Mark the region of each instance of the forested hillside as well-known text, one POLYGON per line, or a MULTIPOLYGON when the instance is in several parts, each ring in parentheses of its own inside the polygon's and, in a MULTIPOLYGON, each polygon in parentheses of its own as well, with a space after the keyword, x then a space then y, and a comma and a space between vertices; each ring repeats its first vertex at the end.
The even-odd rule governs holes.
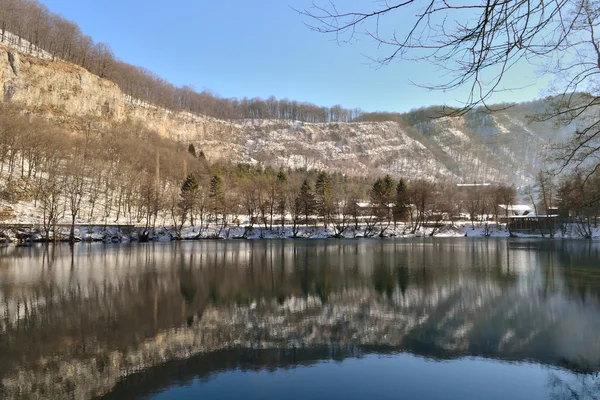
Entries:
POLYGON ((76 24, 48 10, 46 6, 36 1, 26 0, 1 0, 0 5, 0 18, 1 42, 15 46, 19 46, 21 50, 31 54, 42 55, 52 60, 60 59, 79 66, 100 77, 115 82, 126 95, 147 103, 177 111, 182 110, 223 119, 269 118, 310 122, 348 122, 360 115, 362 111, 345 109, 338 105, 331 107, 317 106, 309 103, 271 97, 267 99, 225 99, 214 95, 208 91, 198 92, 188 86, 176 87, 145 68, 124 63, 116 58, 108 44, 95 42, 92 38, 84 34, 76 24))
POLYGON ((345 109, 340 106, 326 107, 284 99, 223 99, 206 92, 198 93, 186 86, 178 88, 143 68, 130 65, 117 59, 105 43, 96 43, 73 23, 53 13, 37 1, 5 0, 0 3, 1 41, 9 47, 2 50, 3 100, 15 103, 43 118, 51 118, 73 131, 83 132, 94 126, 100 128, 135 120, 163 136, 201 147, 210 160, 224 159, 235 162, 258 162, 276 167, 293 168, 325 168, 351 174, 374 175, 383 173, 414 176, 432 180, 441 178, 462 181, 526 183, 546 161, 540 158, 541 150, 551 142, 560 140, 574 132, 574 127, 557 127, 550 123, 531 122, 527 117, 550 106, 544 101, 515 105, 511 108, 491 114, 485 110, 474 110, 463 116, 440 118, 440 108, 419 109, 406 114, 374 113, 345 109))
MULTIPOLYGON (((366 112, 273 99, 234 100, 174 87, 148 71, 117 61, 106 45, 95 43, 72 23, 50 12, 35 1, 0 0, 0 83, 3 89, 0 129, 0 210, 13 219, 17 209, 24 220, 45 223, 47 232, 52 224, 92 221, 124 221, 145 225, 190 223, 195 215, 248 215, 269 214, 270 224, 279 210, 301 216, 299 197, 304 183, 314 188, 318 176, 325 176, 334 196, 327 200, 337 205, 373 199, 373 182, 387 174, 394 183, 404 181, 414 197, 426 188, 428 202, 443 194, 446 205, 436 205, 438 209, 454 206, 465 209, 468 198, 457 199, 448 188, 459 182, 495 183, 498 187, 528 185, 549 161, 547 147, 572 135, 577 126, 558 127, 549 122, 535 122, 530 117, 552 107, 549 100, 500 107, 494 112, 478 108, 458 117, 440 117, 440 107, 419 109, 403 114, 366 112), (182 193, 185 181, 194 194, 192 205, 182 193)), ((493 190, 473 208, 472 213, 483 215, 493 201, 493 190)), ((348 207, 336 213, 353 213, 348 207)), ((323 212, 335 214, 334 206, 323 212)))

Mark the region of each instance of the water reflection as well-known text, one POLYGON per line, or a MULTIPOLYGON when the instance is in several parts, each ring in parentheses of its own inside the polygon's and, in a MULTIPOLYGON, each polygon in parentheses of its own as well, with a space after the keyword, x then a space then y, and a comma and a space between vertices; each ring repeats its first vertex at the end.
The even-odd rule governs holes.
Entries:
POLYGON ((600 244, 578 241, 450 240, 432 239, 408 241, 215 241, 160 244, 53 246, 0 248, 0 373, 3 395, 14 398, 25 393, 36 397, 61 398, 67 393, 82 399, 107 393, 122 377, 168 361, 234 348, 249 349, 299 348, 306 349, 350 349, 351 353, 374 345, 442 360, 468 356, 517 361, 528 360, 588 374, 600 370, 600 267, 600 244))
POLYGON ((122 380, 104 399, 234 398, 256 399, 273 398, 298 399, 329 399, 333 398, 354 399, 375 398, 390 399, 403 398, 452 399, 479 398, 492 399, 597 399, 600 395, 600 379, 597 374, 571 374, 562 370, 525 364, 469 358, 449 362, 394 352, 391 348, 368 346, 350 346, 343 348, 303 348, 260 350, 237 349, 214 352, 177 362, 169 362, 122 380))

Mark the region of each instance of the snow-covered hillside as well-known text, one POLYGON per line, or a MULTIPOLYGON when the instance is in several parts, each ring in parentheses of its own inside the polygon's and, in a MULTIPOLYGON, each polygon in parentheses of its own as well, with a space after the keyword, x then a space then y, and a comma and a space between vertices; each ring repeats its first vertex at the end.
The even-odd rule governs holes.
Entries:
POLYGON ((308 123, 278 120, 243 120, 229 121, 158 108, 128 97, 114 83, 98 77, 78 66, 59 60, 53 61, 40 52, 24 53, 23 43, 8 39, 0 48, 0 81, 5 91, 0 101, 17 104, 26 111, 45 117, 70 130, 82 132, 92 126, 108 126, 130 120, 175 140, 192 143, 212 160, 220 159, 235 162, 258 162, 272 166, 319 168, 351 174, 378 175, 389 173, 397 177, 468 181, 506 182, 519 185, 528 181, 544 163, 545 147, 552 141, 562 139, 572 133, 573 129, 556 127, 550 123, 529 123, 530 112, 547 107, 540 101, 517 106, 493 114, 475 111, 459 117, 422 120, 411 124, 411 113, 406 114, 405 122, 308 123))
MULTIPOLYGON (((413 124, 397 122, 367 122, 315 124, 296 122, 265 120, 244 121, 231 124, 228 135, 224 137, 222 130, 205 132, 193 142, 214 158, 234 159, 241 162, 254 161, 279 166, 334 169, 348 173, 367 174, 379 174, 388 173, 409 178, 442 179, 470 182, 504 182, 519 185, 529 182, 538 170, 547 166, 550 161, 548 146, 569 136, 574 131, 569 127, 559 127, 550 122, 541 123, 528 121, 532 102, 522 107, 517 105, 512 108, 494 113, 472 112, 464 116, 433 119, 413 124)), ((545 108, 544 101, 535 102, 536 107, 545 108)), ((411 121, 408 113, 406 120, 411 121)))

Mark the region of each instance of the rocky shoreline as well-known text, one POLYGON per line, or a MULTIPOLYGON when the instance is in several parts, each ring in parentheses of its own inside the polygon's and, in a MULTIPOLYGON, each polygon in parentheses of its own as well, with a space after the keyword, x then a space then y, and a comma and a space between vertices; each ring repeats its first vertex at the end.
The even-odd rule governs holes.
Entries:
MULTIPOLYGON (((421 228, 415 232, 403 225, 386 228, 382 233, 380 229, 369 230, 365 227, 347 229, 341 234, 331 227, 327 228, 310 226, 297 228, 296 232, 289 226, 270 229, 262 227, 236 226, 221 228, 212 226, 206 227, 185 227, 179 231, 170 226, 151 228, 128 226, 101 226, 87 225, 77 226, 75 230, 75 242, 127 243, 132 242, 160 242, 184 240, 229 239, 238 240, 275 239, 352 239, 375 238, 387 239, 392 238, 459 237, 481 237, 504 238, 513 237, 569 239, 584 239, 573 227, 568 227, 563 231, 557 231, 553 235, 543 234, 526 234, 509 232, 505 224, 477 224, 473 225, 469 224, 449 224, 433 228, 421 228)), ((50 235, 48 240, 42 227, 30 226, 19 227, 14 226, 0 227, 0 244, 17 244, 69 242, 69 228, 59 229, 56 236, 50 235)), ((600 227, 596 227, 591 239, 600 239, 600 227)))

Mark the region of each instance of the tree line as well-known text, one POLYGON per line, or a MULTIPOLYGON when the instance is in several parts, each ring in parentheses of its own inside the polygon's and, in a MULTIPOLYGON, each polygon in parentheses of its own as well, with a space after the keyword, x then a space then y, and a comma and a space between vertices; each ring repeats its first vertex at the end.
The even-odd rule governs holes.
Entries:
MULTIPOLYGON (((173 226, 178 234, 186 226, 206 227, 210 224, 223 231, 233 225, 260 226, 266 230, 288 225, 296 236, 301 226, 325 226, 340 236, 347 230, 360 226, 370 235, 382 235, 391 227, 401 226, 408 232, 415 232, 425 225, 445 220, 450 223, 459 218, 486 225, 502 216, 501 204, 511 205, 518 201, 516 189, 502 184, 486 186, 458 187, 455 182, 437 182, 398 176, 348 176, 340 173, 305 169, 279 169, 257 164, 209 163, 200 148, 166 139, 140 125, 127 123, 105 128, 88 127, 83 133, 75 134, 64 130, 51 121, 23 114, 19 109, 5 105, 0 111, 0 196, 10 203, 28 199, 43 213, 39 223, 48 239, 54 236, 58 225, 69 223, 72 238, 77 221, 110 224, 125 222, 146 227, 173 226)), ((600 213, 600 172, 586 173, 581 169, 559 179, 548 173, 540 172, 535 183, 521 194, 536 206, 536 214, 542 214, 558 205, 565 220, 582 222, 583 233, 590 237, 600 213)))
POLYGON ((44 5, 35 0, 0 0, 0 42, 15 45, 31 54, 40 55, 41 51, 45 52, 53 59, 60 59, 79 65, 95 75, 115 82, 125 94, 131 98, 153 105, 177 111, 186 111, 222 119, 273 119, 314 123, 343 122, 391 121, 414 124, 441 116, 450 110, 446 107, 430 107, 413 110, 408 114, 384 112, 365 112, 359 108, 349 109, 336 105, 330 107, 317 105, 307 102, 276 98, 272 95, 266 99, 258 98, 227 99, 219 97, 207 90, 198 93, 191 85, 176 87, 147 69, 120 61, 113 53, 108 44, 96 42, 89 36, 84 34, 76 24, 52 12, 44 5))
MULTIPOLYGON (((590 239, 594 236, 594 228, 598 227, 600 212, 600 169, 576 168, 568 173, 558 176, 546 171, 541 171, 536 175, 534 183, 525 189, 525 193, 533 205, 536 214, 545 215, 552 213, 558 213, 559 222, 570 222, 577 235, 590 239)), ((542 230, 542 235, 547 234, 551 237, 555 232, 546 232, 542 230)), ((566 225, 562 224, 562 230, 565 231, 566 225)))
POLYGON ((223 119, 267 118, 318 123, 327 122, 349 122, 363 114, 360 109, 345 109, 339 105, 324 107, 309 103, 271 97, 266 99, 258 98, 227 99, 216 96, 209 91, 196 92, 192 86, 177 87, 168 82, 145 68, 125 63, 116 57, 108 44, 96 42, 89 36, 84 34, 76 24, 52 12, 44 5, 35 0, 0 0, 0 34, 2 42, 16 45, 32 54, 38 55, 43 50, 53 59, 59 59, 79 65, 98 76, 115 82, 127 96, 149 104, 177 111, 181 110, 223 119))
MULTIPOLYGON (((418 180, 393 179, 389 176, 372 181, 366 177, 351 177, 336 173, 308 170, 286 170, 247 164, 208 163, 201 149, 164 139, 138 125, 127 123, 101 130, 90 128, 81 135, 66 132, 49 121, 20 113, 18 109, 6 106, 0 112, 0 164, 2 197, 10 202, 29 200, 42 211, 41 223, 47 239, 53 235, 58 224, 70 223, 72 236, 77 220, 110 224, 120 221, 152 227, 159 225, 172 225, 179 231, 185 225, 204 226, 209 223, 216 224, 222 229, 239 222, 242 215, 248 216, 248 226, 260 225, 270 229, 281 224, 291 224, 296 235, 299 225, 316 225, 333 226, 340 236, 348 227, 366 224, 369 230, 383 232, 389 224, 409 219, 413 230, 432 218, 429 210, 440 209, 454 215, 454 203, 458 196, 452 184, 444 185, 418 180), (408 204, 416 205, 415 212, 409 212, 408 204)), ((484 214, 483 208, 471 212, 484 214)))

